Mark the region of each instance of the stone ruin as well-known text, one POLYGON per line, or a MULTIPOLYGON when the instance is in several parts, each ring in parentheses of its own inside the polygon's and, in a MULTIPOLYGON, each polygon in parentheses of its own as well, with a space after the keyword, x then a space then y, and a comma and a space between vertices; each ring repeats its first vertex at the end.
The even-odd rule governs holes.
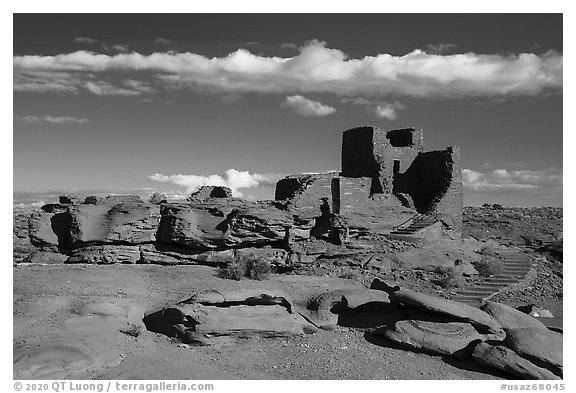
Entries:
POLYGON ((452 146, 444 150, 424 152, 423 130, 412 128, 400 129, 387 132, 375 127, 364 126, 347 130, 343 133, 341 172, 289 176, 277 182, 275 199, 286 201, 289 210, 302 217, 315 217, 318 213, 318 207, 325 201, 334 213, 345 219, 351 227, 359 227, 368 218, 369 230, 381 233, 387 233, 417 213, 434 216, 434 221, 442 222, 445 233, 453 237, 459 237, 462 231, 463 195, 459 148, 452 146))

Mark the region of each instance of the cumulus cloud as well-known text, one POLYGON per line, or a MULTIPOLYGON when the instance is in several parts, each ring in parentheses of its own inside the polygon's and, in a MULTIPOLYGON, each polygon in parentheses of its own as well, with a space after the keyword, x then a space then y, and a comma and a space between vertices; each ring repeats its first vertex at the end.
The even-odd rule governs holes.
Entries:
POLYGON ((473 191, 497 191, 530 190, 549 188, 562 189, 563 176, 561 171, 554 168, 541 170, 518 170, 496 169, 490 172, 480 172, 469 169, 462 170, 464 188, 473 191))
POLYGON ((81 44, 92 45, 98 43, 98 40, 86 37, 78 37, 74 39, 73 38, 73 42, 81 44))
POLYGON ((35 116, 29 115, 18 118, 21 122, 36 124, 63 124, 67 123, 82 124, 89 122, 89 120, 84 118, 80 118, 64 116, 54 116, 50 115, 40 116, 35 116))
POLYGON ((398 116, 397 112, 399 109, 403 109, 403 106, 399 106, 394 103, 382 103, 373 108, 373 110, 377 117, 386 119, 391 120, 395 120, 398 116))
POLYGON ((158 52, 146 55, 135 52, 110 55, 81 51, 53 56, 30 55, 13 57, 15 90, 24 88, 15 86, 18 75, 37 75, 42 72, 117 73, 130 71, 151 73, 168 88, 181 89, 200 89, 217 92, 306 93, 322 93, 382 96, 392 93, 420 97, 438 96, 449 97, 527 95, 534 95, 550 90, 562 90, 563 54, 551 51, 541 55, 526 53, 507 55, 466 53, 445 55, 426 52, 418 49, 401 56, 390 55, 385 53, 361 58, 350 58, 341 50, 326 47, 324 42, 312 40, 299 49, 299 53, 292 57, 285 57, 256 55, 245 49, 240 49, 225 56, 209 58, 196 53, 158 52))
POLYGON ((127 46, 129 45, 120 44, 116 44, 111 46, 111 49, 120 52, 127 52, 131 49, 127 46))
POLYGON ((354 97, 352 98, 344 98, 340 100, 343 103, 348 103, 357 106, 365 107, 367 111, 374 114, 379 118, 384 118, 392 121, 398 118, 398 112, 406 108, 406 106, 400 102, 396 101, 391 103, 386 102, 377 100, 370 100, 363 97, 354 97))
POLYGON ((311 100, 304 97, 300 95, 295 95, 287 97, 281 106, 283 107, 292 109, 296 113, 303 116, 323 117, 332 114, 336 112, 335 108, 325 105, 320 102, 311 100))
POLYGON ((223 186, 228 187, 232 190, 233 196, 240 197, 244 196, 238 189, 245 188, 249 188, 267 185, 272 185, 284 175, 276 174, 262 174, 254 173, 252 174, 248 171, 239 171, 235 169, 228 169, 224 174, 218 175, 208 175, 208 176, 189 174, 165 175, 156 173, 148 177, 150 180, 165 183, 171 183, 185 187, 188 194, 193 193, 203 186, 223 186))

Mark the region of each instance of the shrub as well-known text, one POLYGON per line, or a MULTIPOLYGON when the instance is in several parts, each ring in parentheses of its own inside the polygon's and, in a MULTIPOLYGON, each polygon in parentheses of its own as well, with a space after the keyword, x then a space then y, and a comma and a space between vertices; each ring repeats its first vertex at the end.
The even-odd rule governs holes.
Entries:
POLYGON ((269 274, 270 274, 272 269, 270 263, 266 260, 260 259, 253 257, 251 257, 246 260, 246 273, 245 275, 251 279, 258 280, 262 280, 268 278, 269 274))
POLYGON ((448 267, 446 268, 442 266, 437 266, 435 269, 435 273, 440 277, 431 280, 432 283, 437 285, 443 288, 455 288, 461 286, 462 282, 462 276, 452 267, 448 267))
POLYGON ((245 277, 255 280, 262 280, 267 278, 272 271, 272 268, 269 261, 258 258, 254 256, 249 256, 242 258, 236 258, 218 271, 218 277, 227 279, 240 280, 245 277))
POLYGON ((499 273, 503 272, 503 267, 498 259, 489 257, 487 258, 483 257, 480 261, 477 261, 472 263, 475 268, 482 277, 488 277, 499 274, 499 273))
POLYGON ((245 274, 245 263, 239 259, 236 259, 228 263, 227 267, 221 267, 218 272, 218 277, 228 279, 239 281, 245 274))
POLYGON ((496 254, 496 252, 489 246, 482 246, 479 252, 481 255, 488 256, 495 256, 496 254))

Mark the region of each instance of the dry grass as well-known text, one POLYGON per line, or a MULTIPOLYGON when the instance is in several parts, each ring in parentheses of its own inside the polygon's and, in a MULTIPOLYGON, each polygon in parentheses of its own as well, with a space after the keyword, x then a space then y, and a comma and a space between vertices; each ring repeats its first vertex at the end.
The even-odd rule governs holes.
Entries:
POLYGON ((474 267, 482 277, 490 277, 499 274, 503 272, 503 267, 501 263, 497 258, 489 257, 484 257, 479 261, 472 263, 474 267))
POLYGON ((262 280, 267 279, 270 273, 272 273, 272 268, 269 261, 258 258, 254 256, 247 256, 249 257, 237 258, 230 262, 229 262, 227 266, 222 268, 218 271, 218 277, 227 279, 236 280, 238 281, 245 277, 255 280, 262 280))
POLYGON ((463 282, 463 277, 455 268, 451 267, 436 266, 435 271, 436 276, 437 274, 437 278, 431 280, 432 283, 446 289, 452 288, 456 288, 461 286, 463 282))

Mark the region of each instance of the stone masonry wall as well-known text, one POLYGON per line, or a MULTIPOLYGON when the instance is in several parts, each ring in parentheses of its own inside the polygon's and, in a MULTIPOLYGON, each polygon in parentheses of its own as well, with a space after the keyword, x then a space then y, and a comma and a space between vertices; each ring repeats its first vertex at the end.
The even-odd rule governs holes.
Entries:
POLYGON ((370 208, 370 194, 372 179, 367 177, 355 178, 336 177, 332 179, 332 204, 334 213, 344 215, 357 210, 368 209, 370 208))
POLYGON ((452 229, 460 232, 462 225, 463 196, 459 149, 455 147, 449 147, 445 150, 426 152, 420 154, 398 184, 396 191, 406 192, 410 194, 418 211, 424 213, 432 210, 436 210, 441 220, 452 229))
POLYGON ((278 181, 276 185, 275 198, 278 201, 287 201, 287 208, 295 214, 303 218, 313 218, 321 215, 320 208, 323 198, 327 199, 329 206, 333 206, 332 193, 332 179, 339 175, 336 171, 324 174, 314 174, 292 175, 278 181))

